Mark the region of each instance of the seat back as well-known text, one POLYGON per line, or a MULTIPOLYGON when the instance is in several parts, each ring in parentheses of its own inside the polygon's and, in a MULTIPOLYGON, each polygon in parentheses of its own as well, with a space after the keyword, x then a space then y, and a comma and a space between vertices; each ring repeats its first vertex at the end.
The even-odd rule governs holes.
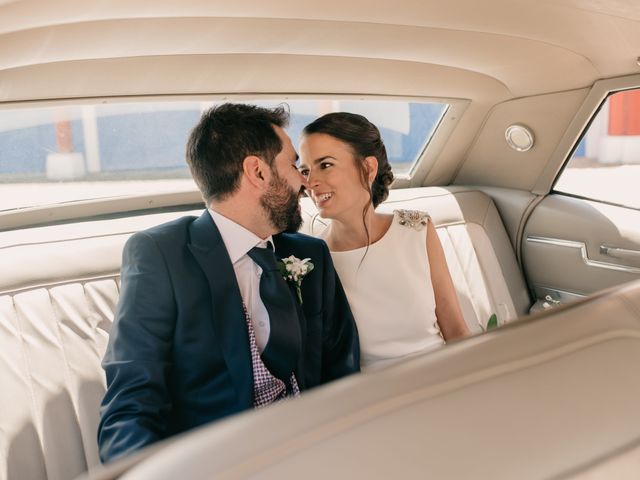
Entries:
POLYGON ((105 350, 119 291, 119 274, 122 250, 125 242, 134 231, 174 218, 179 214, 171 213, 3 232, 0 236, 0 402, 0 480, 69 480, 99 463, 96 435, 99 418, 99 404, 105 392, 105 379, 100 363, 105 350))

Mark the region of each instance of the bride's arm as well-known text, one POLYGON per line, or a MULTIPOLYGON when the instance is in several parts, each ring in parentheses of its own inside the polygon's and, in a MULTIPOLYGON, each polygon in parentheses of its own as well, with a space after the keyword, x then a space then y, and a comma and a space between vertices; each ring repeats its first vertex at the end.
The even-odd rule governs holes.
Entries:
POLYGON ((469 335, 470 332, 464 318, 459 304, 454 286, 446 261, 444 251, 435 228, 430 218, 427 227, 427 234, 426 245, 436 305, 436 315, 439 327, 446 341, 449 341, 469 335))

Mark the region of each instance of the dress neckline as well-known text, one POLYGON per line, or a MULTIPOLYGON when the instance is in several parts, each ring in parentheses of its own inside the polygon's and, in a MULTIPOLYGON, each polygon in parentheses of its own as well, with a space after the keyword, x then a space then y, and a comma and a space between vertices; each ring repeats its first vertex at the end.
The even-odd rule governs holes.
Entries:
MULTIPOLYGON (((393 211, 393 217, 389 226, 384 234, 376 241, 368 245, 369 250, 381 244, 389 235, 395 223, 396 223, 397 211, 393 211)), ((366 246, 356 248, 356 249, 338 251, 330 250, 331 255, 338 254, 336 255, 345 254, 349 254, 358 252, 362 252, 366 250, 368 246, 364 245, 366 246)))

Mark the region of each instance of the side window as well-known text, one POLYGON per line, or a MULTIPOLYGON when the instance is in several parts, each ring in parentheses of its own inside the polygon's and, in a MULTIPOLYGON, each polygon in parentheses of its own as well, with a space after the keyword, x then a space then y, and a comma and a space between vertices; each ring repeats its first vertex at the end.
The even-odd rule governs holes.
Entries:
POLYGON ((588 128, 554 187, 554 191, 633 208, 640 209, 640 88, 612 93, 606 100, 588 128))

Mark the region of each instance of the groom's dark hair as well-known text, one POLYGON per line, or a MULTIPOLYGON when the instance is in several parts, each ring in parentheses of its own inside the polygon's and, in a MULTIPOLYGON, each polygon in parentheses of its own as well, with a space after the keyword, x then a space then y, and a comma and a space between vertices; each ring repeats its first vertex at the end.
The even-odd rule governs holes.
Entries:
POLYGON ((243 161, 247 156, 254 155, 260 157, 271 166, 276 156, 284 147, 273 126, 284 128, 288 125, 289 114, 283 105, 270 109, 248 104, 238 104, 226 103, 212 108, 205 112, 198 123, 191 132, 186 146, 186 160, 192 175, 207 205, 213 200, 222 200, 237 190, 242 173, 243 161))

